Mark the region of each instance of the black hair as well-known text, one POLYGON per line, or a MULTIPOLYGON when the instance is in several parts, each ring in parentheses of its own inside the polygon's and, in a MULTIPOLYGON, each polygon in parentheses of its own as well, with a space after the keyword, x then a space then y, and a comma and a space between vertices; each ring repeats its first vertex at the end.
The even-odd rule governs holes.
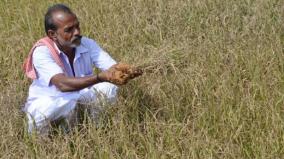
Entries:
POLYGON ((52 17, 54 12, 60 11, 70 14, 74 14, 71 10, 70 8, 63 4, 56 4, 52 6, 48 8, 48 9, 45 15, 44 26, 45 24, 45 30, 46 34, 48 34, 48 30, 52 30, 56 31, 57 30, 57 26, 54 22, 53 17, 52 17))

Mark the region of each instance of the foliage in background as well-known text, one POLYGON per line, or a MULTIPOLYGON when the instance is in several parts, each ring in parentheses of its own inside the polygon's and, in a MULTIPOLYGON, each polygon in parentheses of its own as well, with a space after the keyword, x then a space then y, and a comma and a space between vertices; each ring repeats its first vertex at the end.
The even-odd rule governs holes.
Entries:
POLYGON ((283 158, 284 154, 284 62, 283 48, 284 36, 284 2, 279 0, 121 0, 51 1, 21 0, 0 0, 0 36, 1 40, 0 49, 0 90, 0 158, 7 158, 283 158), (83 125, 83 129, 67 135, 57 135, 50 141, 45 141, 32 137, 27 136, 24 123, 24 116, 20 111, 20 107, 25 101, 30 81, 25 78, 21 69, 22 63, 33 43, 44 35, 43 16, 48 6, 57 2, 63 2, 71 7, 79 17, 82 33, 94 39, 118 61, 122 61, 140 66, 145 69, 145 74, 140 78, 120 88, 117 105, 107 109, 102 118, 102 126, 97 128, 94 124, 87 123, 83 125))

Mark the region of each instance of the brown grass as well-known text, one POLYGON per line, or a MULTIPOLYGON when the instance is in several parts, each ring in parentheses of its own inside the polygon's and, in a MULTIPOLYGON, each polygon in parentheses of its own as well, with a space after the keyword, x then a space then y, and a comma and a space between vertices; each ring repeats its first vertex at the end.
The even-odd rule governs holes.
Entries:
POLYGON ((284 129, 283 125, 284 116, 283 112, 284 82, 283 29, 284 3, 280 0, 241 0, 237 1, 205 0, 138 0, 130 1, 107 0, 65 1, 78 15, 84 35, 93 38, 117 60, 145 67, 146 71, 145 75, 121 88, 117 105, 108 109, 102 118, 102 127, 97 128, 92 124, 85 124, 83 130, 75 132, 69 135, 57 135, 50 141, 38 140, 35 136, 29 137, 26 132, 23 115, 20 111, 20 107, 25 101, 30 82, 25 78, 21 69, 22 62, 34 42, 44 35, 43 26, 43 16, 48 6, 58 1, 13 0, 7 1, 2 0, 0 4, 0 36, 2 40, 0 46, 0 78, 1 95, 0 100, 0 158, 284 158, 284 129))

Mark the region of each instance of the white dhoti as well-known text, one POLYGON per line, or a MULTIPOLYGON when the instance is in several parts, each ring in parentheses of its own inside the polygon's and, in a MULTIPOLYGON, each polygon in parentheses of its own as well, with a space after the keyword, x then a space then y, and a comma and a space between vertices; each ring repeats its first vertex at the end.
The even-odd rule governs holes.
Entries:
POLYGON ((116 99, 117 90, 117 86, 106 82, 96 84, 90 88, 87 88, 80 91, 74 92, 69 92, 62 96, 57 97, 55 96, 42 96, 35 99, 31 99, 26 105, 25 109, 28 119, 28 130, 30 133, 35 130, 41 134, 48 134, 50 127, 50 123, 60 119, 65 119, 72 125, 74 121, 74 112, 78 104, 87 106, 89 105, 93 106, 88 108, 92 119, 98 118, 99 113, 102 109, 102 104, 105 102, 110 103, 114 103, 116 99))

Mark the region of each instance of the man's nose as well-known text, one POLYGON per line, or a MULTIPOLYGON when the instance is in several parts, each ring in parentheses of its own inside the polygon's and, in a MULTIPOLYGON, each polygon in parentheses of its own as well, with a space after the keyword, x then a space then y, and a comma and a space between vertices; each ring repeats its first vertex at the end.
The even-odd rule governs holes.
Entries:
POLYGON ((75 28, 74 32, 74 36, 79 35, 80 35, 80 29, 79 28, 75 28))

